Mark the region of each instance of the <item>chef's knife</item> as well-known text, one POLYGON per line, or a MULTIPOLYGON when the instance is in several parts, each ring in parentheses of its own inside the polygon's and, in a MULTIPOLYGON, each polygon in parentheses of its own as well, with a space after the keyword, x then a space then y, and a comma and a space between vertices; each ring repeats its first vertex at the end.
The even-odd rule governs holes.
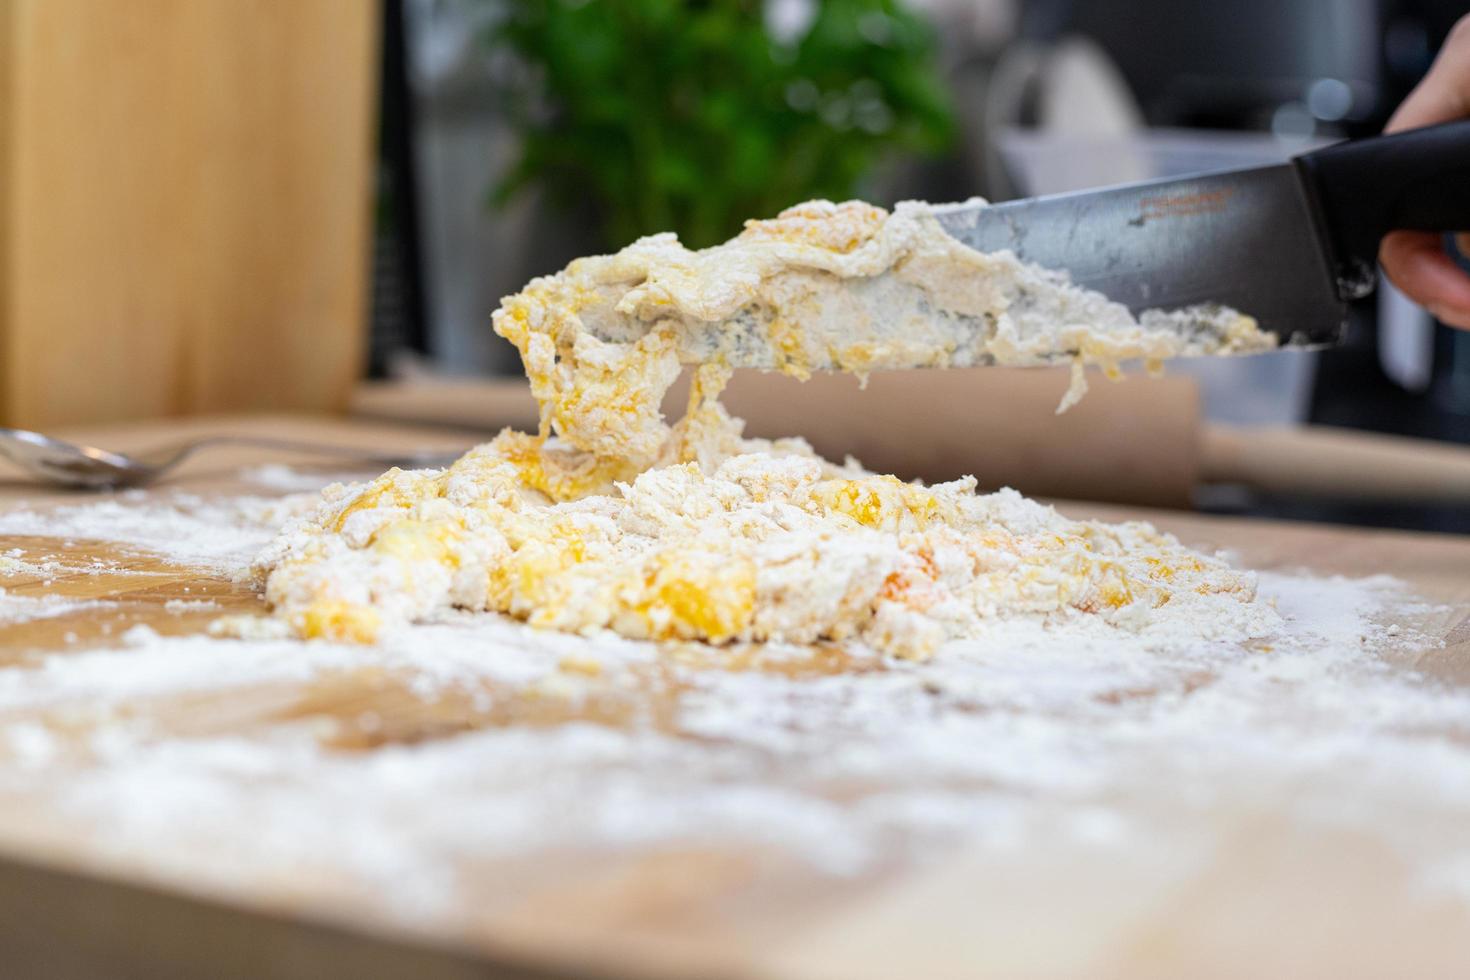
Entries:
POLYGON ((940 208, 939 220, 953 236, 980 251, 1010 250, 1023 260, 1068 272, 1073 282, 1101 292, 1135 312, 1218 302, 1250 315, 1287 345, 1318 346, 1336 343, 1342 336, 1349 301, 1368 295, 1374 287, 1377 249, 1382 236, 1394 229, 1446 232, 1470 230, 1470 120, 1335 144, 1276 166, 1214 173, 985 205, 961 204, 940 208))

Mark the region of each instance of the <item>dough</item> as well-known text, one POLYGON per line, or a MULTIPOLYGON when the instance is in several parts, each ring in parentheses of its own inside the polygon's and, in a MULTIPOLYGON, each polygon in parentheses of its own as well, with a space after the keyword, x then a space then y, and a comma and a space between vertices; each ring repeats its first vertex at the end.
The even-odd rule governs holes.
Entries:
POLYGON ((1076 523, 1009 490, 977 497, 973 477, 928 488, 821 460, 800 440, 748 440, 717 400, 733 366, 758 367, 804 376, 811 370, 995 364, 1093 363, 1263 349, 1273 344, 1249 317, 1218 307, 1132 317, 1124 308, 1008 254, 977 254, 942 231, 927 204, 900 204, 893 214, 861 202, 811 202, 758 222, 724 245, 692 253, 667 234, 642 239, 616 255, 577 260, 559 275, 537 279, 495 311, 494 328, 518 346, 542 414, 537 435, 506 431, 442 471, 391 471, 371 483, 328 488, 315 514, 288 527, 255 566, 277 615, 299 636, 371 642, 381 630, 457 608, 501 612, 540 628, 656 640, 807 643, 855 639, 895 656, 920 657, 1006 616, 1098 616, 1120 628, 1139 629, 1159 606, 1251 601, 1254 580, 1144 524, 1076 523), (658 414, 663 394, 687 364, 698 365, 687 414, 671 427, 658 414))

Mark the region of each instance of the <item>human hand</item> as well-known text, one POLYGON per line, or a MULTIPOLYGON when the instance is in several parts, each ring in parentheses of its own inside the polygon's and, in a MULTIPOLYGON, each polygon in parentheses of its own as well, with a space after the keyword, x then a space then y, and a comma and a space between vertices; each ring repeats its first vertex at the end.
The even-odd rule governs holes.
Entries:
MULTIPOLYGON (((1387 277, 1399 288, 1443 323, 1470 330, 1470 274, 1466 273, 1444 249, 1443 236, 1439 233, 1401 230, 1389 233, 1381 243, 1379 259, 1387 277)), ((1470 14, 1457 22, 1427 75, 1396 110, 1385 129, 1390 133, 1470 117, 1470 14)), ((1456 239, 1460 252, 1470 256, 1470 234, 1461 233, 1456 239)))

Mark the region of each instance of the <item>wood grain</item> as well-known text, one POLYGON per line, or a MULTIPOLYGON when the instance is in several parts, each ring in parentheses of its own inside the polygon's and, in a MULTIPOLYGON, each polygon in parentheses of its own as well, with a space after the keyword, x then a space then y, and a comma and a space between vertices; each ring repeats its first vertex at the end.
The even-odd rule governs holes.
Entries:
POLYGON ((127 0, 12 0, 0 6, 0 381, 0 423, 29 427, 228 410, 341 408, 360 369, 365 333, 378 4, 362 0, 127 0))

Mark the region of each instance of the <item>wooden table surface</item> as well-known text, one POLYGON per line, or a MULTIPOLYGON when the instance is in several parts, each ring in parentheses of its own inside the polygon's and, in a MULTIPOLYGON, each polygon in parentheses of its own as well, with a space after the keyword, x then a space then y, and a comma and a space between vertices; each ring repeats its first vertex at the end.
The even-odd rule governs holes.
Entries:
MULTIPOLYGON (((1007 975, 1224 976, 1255 963, 1273 975, 1372 976, 1398 965, 1415 975, 1468 975, 1470 911, 1454 903, 1403 904, 1408 874, 1393 854, 1348 832, 1304 834, 1269 812, 1237 812, 1222 837, 1232 845, 1164 888, 1145 868, 1098 878, 1126 895, 1066 888, 1085 857, 1060 846, 1049 866, 1008 866, 993 855, 960 850, 948 861, 852 878, 822 876, 797 863, 758 853, 738 862, 715 850, 622 854, 582 863, 485 868, 484 907, 449 921, 405 922, 383 914, 379 902, 321 876, 292 883, 196 880, 165 860, 159 873, 138 870, 147 863, 104 853, 48 810, 49 801, 8 798, 0 822, 0 935, 11 976, 706 976, 786 978, 1007 975), (1109 916, 1130 918, 1130 946, 1114 948, 1109 916), (1015 909, 1055 908, 1054 916, 1006 915, 1007 895, 1016 895, 1015 909), (1050 954, 1068 942, 1089 953, 1076 962, 1050 954), (1373 942, 1348 940, 1371 926, 1373 942)), ((1401 665, 1454 686, 1470 685, 1470 539, 1066 505, 1071 516, 1146 517, 1200 548, 1230 547, 1246 567, 1398 577, 1437 606, 1420 624, 1446 643, 1401 665)), ((200 632, 220 611, 259 612, 262 603, 250 589, 209 571, 179 567, 106 542, 0 536, 0 550, 76 562, 101 556, 115 563, 109 573, 0 577, 10 595, 106 598, 114 607, 0 626, 0 671, 43 669, 49 661, 108 644, 136 622, 168 635, 200 632), (216 601, 209 612, 166 611, 170 599, 216 601)), ((378 735, 341 748, 356 752, 530 717, 482 718, 463 703, 419 704, 392 684, 366 677, 333 686, 310 684, 200 704, 139 706, 183 739, 205 730, 254 737, 311 719, 373 709, 384 721, 378 735)), ((129 426, 82 434, 112 448, 137 448, 208 431, 252 431, 373 447, 458 448, 475 440, 472 433, 373 423, 268 418, 129 426)), ((231 449, 198 458, 154 492, 244 493, 239 467, 282 456, 231 449)), ((36 487, 0 472, 0 513, 93 499, 36 487)), ((109 723, 101 718, 75 722, 92 729, 109 723)))

